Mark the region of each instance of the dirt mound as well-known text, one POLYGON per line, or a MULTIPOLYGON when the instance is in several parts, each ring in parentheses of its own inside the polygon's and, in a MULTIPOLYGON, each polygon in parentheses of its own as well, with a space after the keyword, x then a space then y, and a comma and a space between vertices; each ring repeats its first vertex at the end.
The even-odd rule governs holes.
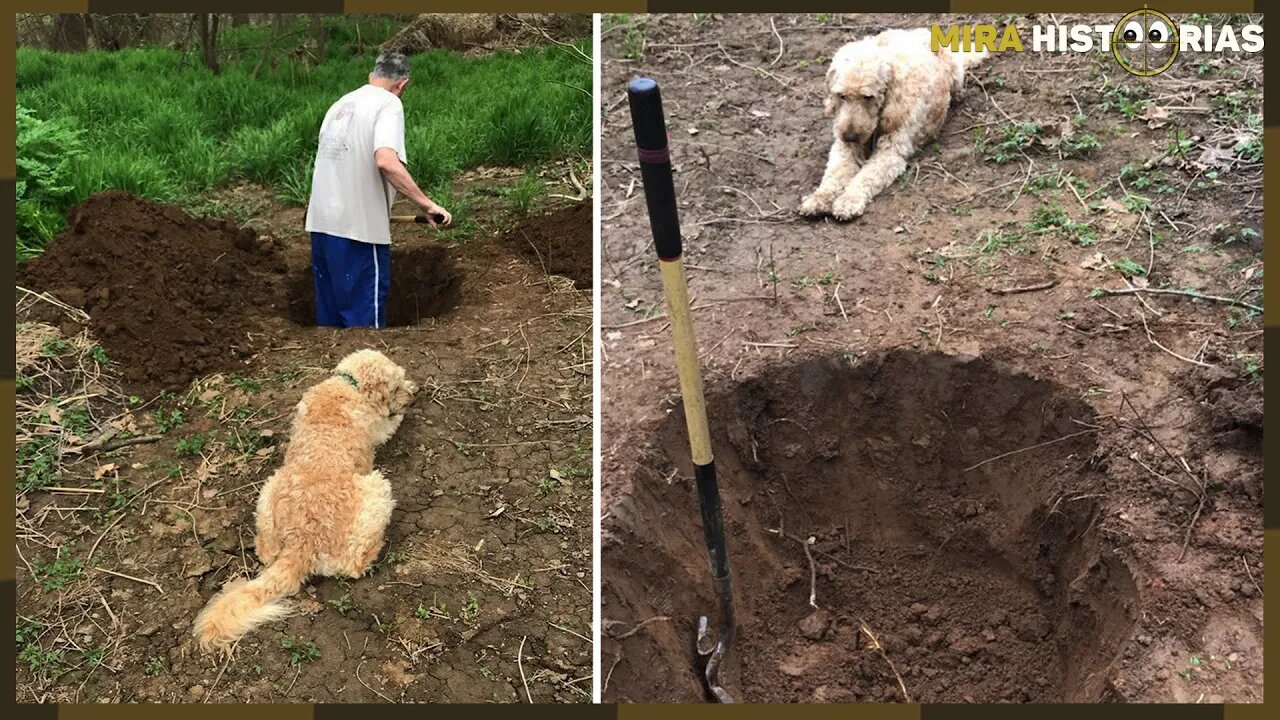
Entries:
POLYGON ((593 268, 592 218, 593 206, 589 200, 562 208, 544 216, 528 220, 505 236, 504 240, 536 266, 543 268, 548 273, 570 278, 577 289, 588 289, 592 288, 593 268))
MULTIPOLYGON (((1131 572, 1098 531, 1095 500, 1101 477, 1092 469, 1091 408, 1061 387, 973 358, 896 351, 853 366, 842 356, 812 360, 751 380, 710 399, 739 620, 732 689, 751 702, 902 701, 904 685, 915 702, 1096 702, 1106 697, 1110 666, 1134 628, 1137 592, 1131 572), (865 621, 902 677, 902 684, 862 630, 865 621), (802 542, 812 536, 814 565, 810 565, 802 542)), ((664 421, 646 467, 613 510, 603 549, 604 614, 626 629, 657 615, 671 618, 625 640, 605 700, 694 701, 705 699, 692 657, 696 619, 714 609, 692 482, 663 480, 690 468, 683 416, 677 412, 664 421)))
MULTIPOLYGON (((415 325, 425 318, 437 317, 457 306, 461 292, 461 274, 454 266, 446 248, 433 245, 411 246, 393 245, 391 252, 391 281, 387 303, 387 324, 391 327, 415 325)), ((316 320, 313 274, 310 266, 304 266, 294 273, 289 284, 289 318, 298 325, 313 326, 316 320)))
POLYGON ((183 387, 196 377, 234 366, 245 352, 246 332, 254 328, 248 319, 282 300, 276 289, 286 267, 280 248, 273 241, 224 221, 192 218, 176 206, 154 203, 116 190, 94 196, 68 213, 68 226, 41 255, 19 269, 19 283, 33 290, 44 291, 89 313, 92 332, 119 368, 125 385, 132 392, 144 393, 183 387))
POLYGON ((448 49, 463 52, 487 52, 499 49, 512 49, 549 44, 548 36, 555 41, 566 42, 591 36, 591 14, 553 14, 531 13, 506 14, 462 13, 428 13, 419 15, 416 19, 384 44, 384 48, 401 50, 410 54, 432 49, 448 49))

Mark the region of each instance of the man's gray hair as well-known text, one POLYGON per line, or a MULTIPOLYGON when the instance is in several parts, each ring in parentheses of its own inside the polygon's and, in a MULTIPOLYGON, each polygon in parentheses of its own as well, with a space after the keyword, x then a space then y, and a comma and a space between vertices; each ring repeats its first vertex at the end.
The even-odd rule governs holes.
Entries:
POLYGON ((373 74, 377 77, 395 81, 400 81, 409 78, 410 73, 409 60, 406 54, 397 50, 388 50, 380 53, 376 59, 373 74))

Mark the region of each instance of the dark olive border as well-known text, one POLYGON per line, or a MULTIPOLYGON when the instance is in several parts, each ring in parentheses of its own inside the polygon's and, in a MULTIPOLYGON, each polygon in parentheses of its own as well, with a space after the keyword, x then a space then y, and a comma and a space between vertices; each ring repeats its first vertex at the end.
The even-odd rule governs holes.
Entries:
MULTIPOLYGON (((982 705, 964 706, 896 705, 771 707, 741 706, 732 709, 713 706, 538 706, 530 708, 459 705, 456 712, 470 716, 507 715, 523 717, 547 716, 565 720, 655 718, 670 720, 717 715, 769 718, 798 714, 810 718, 865 717, 901 720, 967 718, 1023 718, 1033 713, 1039 718, 1117 717, 1180 720, 1263 718, 1266 706, 1178 705, 1089 706, 1049 705, 1035 707, 982 705)), ((633 12, 673 10, 710 12, 851 10, 849 3, 817 2, 782 8, 778 2, 710 0, 677 1, 671 0, 561 0, 557 2, 521 2, 517 0, 440 0, 310 0, 262 2, 230 0, 218 3, 218 12, 339 12, 496 11, 633 12)), ((883 9, 895 12, 1030 12, 1038 10, 1116 12, 1134 8, 1100 0, 1046 3, 1006 0, 898 0, 883 9)), ((239 715, 279 720, 381 716, 421 717, 422 711, 415 708, 377 705, 293 705, 285 706, 241 706, 234 711, 239 715)), ((170 717, 174 710, 161 706, 108 707, 80 705, 14 706, 16 676, 5 673, 4 699, 25 718, 170 717)), ((54 0, 47 2, 17 0, 15 11, 36 12, 190 11, 190 6, 154 0, 54 0)), ((12 629, 16 605, 13 544, 5 541, 0 572, 0 612, 6 633, 12 629)), ((1265 100, 1266 166, 1274 165, 1280 135, 1270 131, 1280 120, 1279 95, 1265 100)), ((14 186, 13 129, 0 142, 5 154, 0 160, 0 197, 14 198, 14 186)), ((1266 549, 1280 550, 1280 506, 1265 513, 1266 549)), ((12 405, 14 361, 10 355, 0 367, 0 395, 12 405)), ((1206 9, 1207 2, 1172 0, 1155 4, 1165 13, 1206 9)), ((226 707, 212 706, 183 706, 182 714, 209 718, 226 715, 226 707)), ((1213 10, 1263 11, 1261 0, 1217 3, 1213 10)), ((3 496, 6 529, 13 535, 12 491, 3 496)), ((0 230, 14 230, 14 204, 5 203, 0 230)), ((5 254, 0 277, 12 283, 15 272, 13 256, 5 254)), ((0 85, 6 106, 12 110, 16 103, 13 84, 0 85)), ((12 48, 16 25, 5 23, 0 42, 12 48)), ((1264 206, 1270 209, 1280 188, 1265 185, 1264 206)), ((6 52, 0 60, 0 68, 12 76, 14 57, 6 52)), ((12 468, 14 447, 1 442, 5 461, 12 468)), ((1270 355, 1280 337, 1268 331, 1265 346, 1270 355)), ((14 647, 2 643, 4 660, 16 662, 14 647)), ((1266 460, 1273 460, 1273 449, 1266 445, 1266 460)), ((6 430, 13 428, 11 416, 5 415, 6 430)), ((7 490, 14 490, 11 474, 7 490)), ((1265 631, 1268 638, 1280 630, 1265 631)), ((13 330, 11 318, 4 327, 13 330)), ((1277 51, 1267 48, 1268 58, 1277 51)))

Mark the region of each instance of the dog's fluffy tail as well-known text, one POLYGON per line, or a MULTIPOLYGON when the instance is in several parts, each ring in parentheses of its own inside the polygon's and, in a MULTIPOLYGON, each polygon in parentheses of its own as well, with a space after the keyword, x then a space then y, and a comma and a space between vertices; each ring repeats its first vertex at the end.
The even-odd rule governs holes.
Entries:
POLYGON ((985 49, 980 49, 964 51, 953 51, 945 47, 938 49, 937 55, 944 64, 949 72, 952 97, 953 101, 959 96, 963 89, 965 76, 967 69, 979 64, 991 54, 985 49))
POLYGON ((962 67, 966 69, 974 66, 980 63, 984 60, 989 57, 990 53, 987 49, 976 49, 978 50, 958 51, 951 52, 962 67))
POLYGON ((238 580, 228 584, 210 600, 194 621, 193 633, 202 650, 224 649, 260 625, 286 617, 292 611, 281 599, 297 592, 310 572, 311 564, 310 553, 286 549, 275 562, 253 580, 238 580))

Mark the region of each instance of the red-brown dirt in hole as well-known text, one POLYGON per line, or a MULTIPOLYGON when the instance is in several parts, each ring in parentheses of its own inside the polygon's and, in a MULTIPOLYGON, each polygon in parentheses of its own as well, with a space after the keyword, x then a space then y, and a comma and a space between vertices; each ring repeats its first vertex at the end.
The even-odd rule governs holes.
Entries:
MULTIPOLYGON (((281 307, 262 320, 252 354, 234 366, 238 378, 204 379, 190 405, 160 398, 121 419, 140 434, 158 432, 154 413, 181 410, 186 420, 156 443, 89 457, 64 469, 57 484, 74 488, 106 483, 110 493, 86 495, 82 512, 62 512, 66 495, 36 491, 24 494, 18 522, 38 529, 40 536, 19 539, 18 548, 31 563, 50 562, 53 544, 82 561, 101 534, 91 565, 155 582, 162 589, 90 569, 64 589, 49 592, 23 568, 17 583, 18 614, 41 629, 35 644, 64 651, 66 662, 56 675, 17 668, 18 697, 34 702, 514 702, 527 699, 522 670, 534 702, 589 701, 592 613, 590 295, 540 281, 544 273, 497 237, 478 235, 448 252, 462 283, 457 308, 413 326, 345 331, 296 325, 281 307), (382 556, 369 575, 355 580, 313 579, 293 598, 298 612, 243 638, 229 664, 197 653, 191 644, 191 620, 220 586, 261 569, 253 547, 253 507, 261 484, 277 466, 298 398, 347 353, 363 347, 381 348, 424 388, 395 435, 378 453, 377 466, 391 482, 396 503, 382 556), (493 583, 481 582, 475 574, 428 566, 417 549, 423 547, 459 552, 481 564, 493 583), (104 648, 101 665, 88 664, 63 642, 69 637, 87 652, 104 648), (238 452, 236 443, 270 432, 259 452, 238 452), (195 437, 207 438, 201 455, 180 452, 195 437), (317 652, 299 658, 283 645, 288 641, 317 652), (118 498, 137 498, 123 514, 112 514, 118 498)), ((302 209, 275 207, 269 190, 247 186, 226 190, 227 203, 246 209, 263 235, 276 238, 289 270, 280 287, 310 264, 309 241, 301 229, 302 209)), ((432 242, 419 226, 394 226, 395 249, 411 249, 432 242)), ((476 212, 501 213, 501 204, 485 195, 475 205, 476 212)))
POLYGON ((537 267, 543 267, 547 273, 568 277, 577 289, 591 289, 593 275, 592 202, 588 200, 558 209, 543 216, 527 220, 518 227, 506 234, 505 241, 537 267))
MULTIPOLYGON (((989 457, 1076 433, 1094 421, 1089 406, 1053 384, 1013 373, 980 359, 899 351, 854 362, 838 354, 780 368, 710 398, 709 411, 717 420, 715 443, 738 606, 738 642, 727 678, 744 699, 789 702, 903 701, 902 690, 883 657, 868 648, 863 622, 902 671, 913 702, 1105 700, 1105 669, 1134 625, 1136 586, 1123 560, 1107 556, 1094 524, 1105 479, 1094 467, 1094 443, 1088 434, 968 470, 989 457), (812 571, 800 542, 814 537, 812 571)), ((660 428, 656 446, 633 480, 634 492, 613 507, 612 539, 630 551, 611 560, 612 613, 715 606, 695 522, 656 536, 650 530, 655 516, 670 528, 678 517, 697 516, 696 497, 665 477, 690 463, 682 412, 675 412, 660 428)), ((697 679, 688 672, 662 677, 619 668, 628 700, 653 691, 698 696, 697 679)), ((685 618, 649 630, 653 652, 673 663, 693 631, 685 618)))
MULTIPOLYGON (((692 647, 697 615, 714 611, 683 433, 668 329, 650 318, 664 309, 626 105, 612 103, 631 77, 650 74, 661 83, 670 132, 700 350, 726 496, 730 550, 744 623, 735 662, 743 700, 902 700, 896 680, 849 619, 860 617, 882 639, 913 700, 1082 699, 1139 702, 1256 702, 1262 700, 1262 350, 1260 318, 1228 305, 1164 296, 1091 297, 1092 289, 1126 287, 1110 264, 1128 259, 1143 265, 1152 284, 1262 301, 1255 262, 1261 262, 1260 168, 1235 166, 1207 184, 1196 161, 1205 146, 1224 146, 1220 123, 1241 124, 1213 113, 1171 111, 1166 123, 1125 116, 1110 87, 1133 87, 1147 105, 1216 106, 1217 95, 1252 92, 1251 111, 1261 113, 1261 57, 1236 55, 1213 59, 1204 78, 1186 61, 1153 80, 1128 79, 1105 55, 1002 54, 980 66, 957 100, 939 139, 853 223, 805 221, 793 210, 820 179, 831 135, 822 107, 824 62, 843 42, 891 26, 959 23, 954 16, 725 15, 640 17, 647 46, 641 59, 620 62, 621 28, 603 37, 602 178, 602 667, 605 701, 703 700, 692 647), (1071 534, 1020 537, 1049 543, 1048 551, 1114 560, 1056 580, 1056 595, 1042 595, 1026 565, 988 569, 1020 541, 974 552, 986 529, 1007 523, 1012 536, 1054 507, 1053 484, 1034 484, 1023 500, 1041 503, 1026 514, 972 502, 995 486, 954 487, 955 510, 973 531, 941 546, 948 528, 931 524, 913 538, 856 537, 871 527, 906 531, 906 523, 868 521, 860 529, 834 515, 842 508, 794 469, 809 451, 892 452, 904 470, 895 482, 912 487, 933 477, 919 472, 917 434, 866 427, 853 414, 884 415, 861 399, 830 409, 794 383, 816 357, 874 364, 890 348, 980 358, 1002 369, 974 391, 973 404, 1000 398, 1009 378, 1028 376, 1055 389, 1040 396, 1085 405, 1100 431, 1029 455, 1052 468, 1074 450, 1093 459, 1092 470, 1075 472, 1077 494, 1101 496, 1059 505, 1052 519, 1078 531, 1078 514, 1097 504, 1082 545, 1071 534), (822 618, 798 625, 808 614, 808 568, 801 546, 766 532, 778 524, 775 507, 784 511, 788 533, 816 535, 821 548, 880 572, 856 572, 832 562, 820 571, 817 599, 836 627, 810 641, 822 618), (744 470, 749 444, 731 437, 753 412, 746 387, 778 399, 777 415, 807 424, 814 438, 781 419, 758 432, 756 451, 770 466, 744 470), (1091 648, 1049 611, 1055 599, 1078 597, 1097 611, 1111 644, 1091 648), (1045 139, 1004 165, 988 159, 1010 119, 1043 124, 1045 139), (1028 229, 1041 207, 1055 205, 1097 233, 1088 246, 1057 230, 1028 229), (983 627, 960 612, 975 593, 1009 599, 1004 622, 983 627), (1017 619, 1042 614, 1049 625, 1033 662, 1025 640, 998 645, 1017 619), (1103 145, 1083 158, 1060 157, 1053 144, 1065 120, 1103 145), (1164 160, 1173 130, 1204 139, 1183 159, 1164 160), (1053 287, 1014 295, 992 292, 1046 281, 1053 287), (833 449, 818 443, 844 426, 851 433, 833 449), (1193 478, 1208 480, 1199 517, 1193 478), (1078 180, 1087 209, 1057 174, 1078 180), (938 540, 921 555, 909 540, 938 540), (1101 665, 1075 663, 1094 651, 1101 665), (877 432, 897 439, 877 449, 877 432), (852 560, 842 555, 846 524, 852 560)), ((1033 432, 989 414, 974 449, 1009 451, 1033 432)), ((933 397, 948 394, 948 374, 932 373, 936 383, 912 382, 922 407, 955 408, 933 397)), ((882 494, 860 512, 908 508, 879 475, 882 494)), ((1115 22, 1116 17, 1057 15, 1060 24, 1115 22)), ((846 382, 874 392, 876 379, 855 368, 846 382)), ((980 470, 1026 467, 1014 457, 980 470)), ((1017 22, 1050 24, 1048 16, 1030 16, 1017 22)))
POLYGON ((45 252, 19 268, 19 284, 33 290, 46 292, 89 313, 91 329, 111 360, 118 362, 126 388, 147 395, 163 389, 180 389, 196 377, 232 367, 250 355, 245 332, 257 329, 258 316, 278 310, 284 298, 280 288, 286 266, 279 246, 253 231, 221 220, 192 218, 176 206, 154 203, 117 190, 91 197, 68 213, 68 228, 51 242, 45 252))
MULTIPOLYGON (((393 245, 390 251, 390 265, 391 279, 387 297, 386 322, 389 327, 415 325, 427 319, 439 316, 456 306, 461 292, 462 277, 453 265, 447 248, 433 244, 407 246, 393 245)), ((293 273, 289 286, 288 312, 291 319, 301 325, 314 325, 316 320, 315 307, 314 277, 311 267, 306 266, 293 273)))

